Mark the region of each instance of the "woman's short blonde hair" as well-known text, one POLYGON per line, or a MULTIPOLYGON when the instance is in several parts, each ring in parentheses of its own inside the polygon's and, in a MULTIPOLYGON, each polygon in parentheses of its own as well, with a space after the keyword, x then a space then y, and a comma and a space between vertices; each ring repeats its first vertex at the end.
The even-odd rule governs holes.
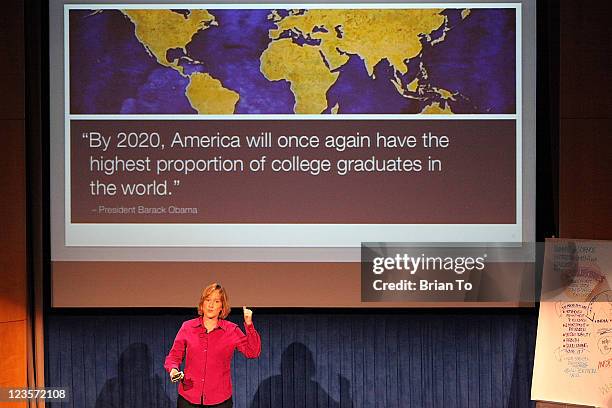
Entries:
POLYGON ((222 308, 218 318, 225 319, 229 315, 231 308, 229 302, 229 298, 225 289, 218 283, 214 282, 205 287, 202 291, 198 305, 198 315, 202 316, 204 314, 203 309, 205 299, 211 295, 216 291, 220 296, 222 304, 222 308))

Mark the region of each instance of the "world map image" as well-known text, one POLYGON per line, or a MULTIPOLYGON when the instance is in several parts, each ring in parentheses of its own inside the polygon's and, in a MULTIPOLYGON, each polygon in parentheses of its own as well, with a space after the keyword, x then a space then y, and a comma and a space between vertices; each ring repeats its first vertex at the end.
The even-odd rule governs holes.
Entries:
POLYGON ((69 69, 70 113, 76 114, 358 114, 516 114, 516 8, 436 9, 364 9, 135 9, 69 10, 69 69))

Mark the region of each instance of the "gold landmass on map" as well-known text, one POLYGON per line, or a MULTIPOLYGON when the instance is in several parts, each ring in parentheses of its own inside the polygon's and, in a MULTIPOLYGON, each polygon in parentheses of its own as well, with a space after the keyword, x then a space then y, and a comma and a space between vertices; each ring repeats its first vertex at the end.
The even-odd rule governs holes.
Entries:
POLYGON ((145 47, 148 52, 155 57, 159 64, 178 70, 182 75, 183 69, 175 61, 169 62, 166 57, 167 52, 172 49, 179 48, 186 52, 185 48, 197 32, 217 24, 214 16, 204 10, 191 10, 187 16, 168 10, 152 10, 122 10, 123 14, 127 16, 134 24, 136 37, 145 47))
POLYGON ((239 99, 238 93, 223 87, 220 81, 205 73, 196 72, 189 76, 190 81, 186 90, 186 94, 193 108, 197 110, 199 114, 231 114, 235 111, 235 106, 239 99))
POLYGON ((390 79, 391 82, 394 86, 399 94, 405 97, 410 98, 415 98, 405 92, 407 91, 413 93, 417 92, 419 86, 419 82, 418 77, 414 78, 406 87, 404 90, 404 82, 399 76, 395 75, 394 77, 390 79))
POLYGON ((419 82, 418 78, 416 78, 408 84, 407 89, 408 91, 412 92, 416 92, 418 88, 419 84, 419 82))
POLYGON ((261 56, 260 61, 260 70, 267 79, 271 81, 285 80, 289 82, 291 90, 295 98, 294 112, 301 114, 319 114, 327 108, 327 102, 326 93, 338 78, 339 73, 330 71, 327 67, 324 60, 317 47, 307 46, 301 46, 293 43, 291 39, 286 38, 271 42, 261 56))
POLYGON ((279 38, 283 32, 290 30, 303 33, 313 39, 322 41, 320 47, 332 69, 337 68, 338 63, 331 63, 339 59, 345 63, 348 59, 347 54, 356 54, 363 60, 369 75, 373 76, 374 66, 386 58, 392 67, 404 75, 408 69, 405 61, 417 56, 422 50, 420 35, 428 35, 446 23, 446 17, 440 13, 444 9, 414 9, 408 10, 386 9, 321 10, 306 10, 303 14, 288 16, 279 21, 275 21, 277 29, 270 30, 270 38, 274 40, 279 38), (343 35, 337 35, 340 27, 343 35))
POLYGON ((441 107, 440 103, 436 101, 425 107, 420 113, 425 114, 453 114, 451 107, 447 104, 449 103, 444 102, 444 107, 441 107))
POLYGON ((442 88, 434 87, 433 88, 434 92, 438 93, 442 98, 446 100, 450 100, 455 101, 455 100, 454 96, 457 94, 452 93, 452 92, 442 88))
POLYGON ((283 17, 278 13, 278 10, 272 10, 270 14, 267 17, 268 20, 270 20, 274 22, 282 20, 283 17))
MULTIPOLYGON (((134 24, 136 37, 145 48, 149 54, 156 58, 157 62, 162 65, 176 70, 182 76, 190 79, 185 94, 193 108, 201 114, 230 114, 234 112, 235 106, 239 99, 239 95, 234 91, 224 88, 221 82, 208 74, 197 72, 187 75, 177 59, 167 61, 167 52, 172 49, 180 48, 187 54, 186 46, 199 31, 207 29, 218 24, 214 16, 206 10, 191 10, 187 16, 170 10, 122 10, 123 14, 127 16, 134 24)), ((183 59, 193 63, 202 63, 186 55, 183 59)))
MULTIPOLYGON (((447 17, 439 13, 444 9, 412 9, 408 10, 388 9, 359 9, 327 10, 310 10, 294 11, 283 17, 275 10, 267 17, 275 23, 276 28, 269 31, 269 36, 272 41, 261 57, 260 70, 270 80, 285 80, 289 81, 296 100, 295 113, 319 113, 327 107, 326 94, 337 78, 339 69, 347 63, 351 55, 356 55, 362 60, 369 76, 374 79, 374 66, 386 59, 396 73, 395 78, 390 80, 399 92, 404 97, 404 86, 399 76, 408 73, 408 61, 422 53, 421 35, 429 38, 434 31, 448 24, 447 17), (291 39, 283 38, 287 32, 313 41, 302 45, 294 44, 291 39)), ((413 81, 409 87, 419 85, 413 81)), ((443 35, 439 41, 445 40, 443 35)))

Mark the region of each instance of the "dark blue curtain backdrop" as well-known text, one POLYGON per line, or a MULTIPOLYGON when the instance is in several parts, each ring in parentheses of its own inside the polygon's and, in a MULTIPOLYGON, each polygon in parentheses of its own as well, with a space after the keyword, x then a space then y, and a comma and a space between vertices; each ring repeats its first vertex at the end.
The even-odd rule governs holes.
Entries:
MULTIPOLYGON (((262 337, 262 356, 257 360, 247 360, 238 352, 233 360, 234 407, 292 407, 530 407, 530 389, 537 319, 536 312, 515 309, 507 311, 394 311, 389 313, 364 311, 328 314, 320 312, 288 314, 254 313, 255 324, 262 337)), ((73 390, 70 403, 50 403, 50 407, 99 408, 122 407, 176 407, 176 386, 169 381, 162 364, 181 322, 194 316, 115 315, 95 316, 51 314, 47 319, 48 340, 46 358, 47 387, 66 386, 73 390)), ((234 315, 229 319, 237 322, 242 316, 234 315)))

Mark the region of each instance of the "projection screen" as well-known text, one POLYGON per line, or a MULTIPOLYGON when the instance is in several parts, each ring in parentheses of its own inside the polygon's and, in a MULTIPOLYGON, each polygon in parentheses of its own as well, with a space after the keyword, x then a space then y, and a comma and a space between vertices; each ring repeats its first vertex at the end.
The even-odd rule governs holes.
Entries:
POLYGON ((407 302, 363 300, 360 262, 363 243, 521 243, 535 240, 535 103, 536 19, 534 2, 269 3, 53 2, 49 4, 51 255, 52 307, 192 307, 204 285, 217 280, 229 289, 233 302, 258 307, 406 307, 407 302))

